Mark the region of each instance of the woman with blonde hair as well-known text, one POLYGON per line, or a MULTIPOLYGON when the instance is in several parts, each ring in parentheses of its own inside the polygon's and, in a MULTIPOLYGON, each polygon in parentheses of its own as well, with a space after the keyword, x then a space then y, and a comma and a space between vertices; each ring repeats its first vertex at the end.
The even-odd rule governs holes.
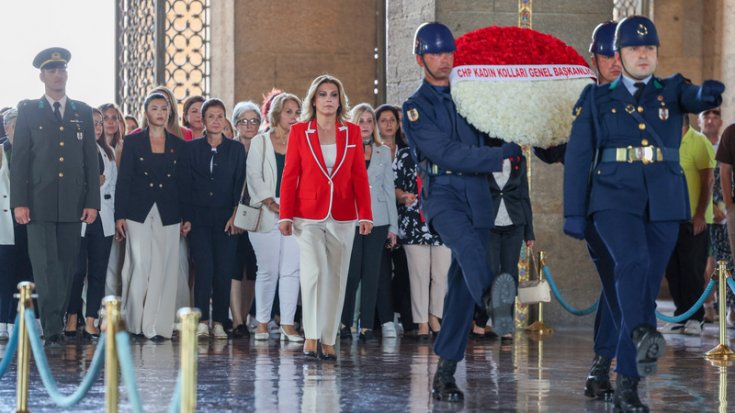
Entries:
POLYGON ((325 360, 336 360, 335 342, 337 336, 347 280, 347 275, 354 236, 355 221, 359 219, 359 235, 369 235, 373 227, 369 184, 362 147, 360 127, 347 121, 349 107, 342 83, 331 75, 323 75, 314 79, 303 102, 302 121, 292 126, 289 136, 287 158, 281 184, 281 199, 279 229, 284 236, 295 234, 299 244, 300 256, 303 320, 305 336, 304 353, 309 357, 317 357, 317 343, 321 339, 321 357, 325 360))
MULTIPOLYGON (((371 202, 374 225, 373 231, 368 235, 360 235, 358 226, 355 232, 344 303, 342 314, 342 322, 341 337, 350 337, 358 285, 360 285, 360 339, 367 340, 373 338, 373 331, 380 277, 381 261, 384 255, 383 250, 386 245, 390 248, 396 246, 397 222, 397 212, 392 169, 391 148, 382 144, 377 131, 376 118, 373 108, 367 103, 356 105, 351 112, 351 121, 360 127, 364 157, 370 185, 371 202)), ((393 322, 393 312, 389 307, 388 314, 378 314, 381 322, 393 322)), ((379 290, 390 293, 390 284, 379 290)))
POLYGON ((281 186, 291 126, 296 123, 299 115, 301 102, 295 95, 288 93, 281 93, 273 100, 268 113, 270 128, 252 139, 246 163, 246 177, 251 206, 266 206, 261 218, 262 224, 258 231, 248 233, 255 253, 257 264, 255 287, 256 319, 258 323, 255 333, 255 340, 269 340, 268 324, 271 319, 272 308, 277 286, 280 306, 280 336, 283 341, 300 342, 304 340, 293 325, 299 296, 299 248, 295 237, 279 232, 277 222, 280 198, 282 194, 281 186))

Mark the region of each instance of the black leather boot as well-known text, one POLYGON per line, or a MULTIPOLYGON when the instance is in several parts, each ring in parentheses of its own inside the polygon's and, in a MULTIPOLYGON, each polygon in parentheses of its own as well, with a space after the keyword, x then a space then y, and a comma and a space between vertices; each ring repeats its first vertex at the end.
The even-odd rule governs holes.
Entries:
POLYGON ((616 413, 648 413, 649 411, 648 407, 641 402, 639 398, 637 389, 640 379, 636 377, 626 377, 618 374, 616 383, 616 387, 614 395, 614 405, 616 413))
POLYGON ((609 379, 609 372, 612 359, 597 354, 594 359, 586 380, 585 387, 585 395, 589 397, 595 398, 607 401, 611 401, 613 398, 614 390, 609 379))
POLYGON ((462 402, 464 398, 463 392, 456 386, 454 375, 456 368, 457 362, 440 358, 433 380, 432 395, 435 400, 451 402, 462 402))
POLYGON ((482 298, 486 313, 493 321, 493 327, 496 333, 501 336, 510 333, 514 333, 515 327, 513 313, 517 291, 514 278, 509 273, 501 273, 494 278, 493 283, 490 289, 486 291, 482 298))
POLYGON ((636 350, 636 364, 639 376, 644 376, 654 374, 657 369, 657 361, 663 354, 665 350, 665 340, 662 334, 657 331, 654 326, 643 325, 635 328, 632 332, 632 340, 636 350))

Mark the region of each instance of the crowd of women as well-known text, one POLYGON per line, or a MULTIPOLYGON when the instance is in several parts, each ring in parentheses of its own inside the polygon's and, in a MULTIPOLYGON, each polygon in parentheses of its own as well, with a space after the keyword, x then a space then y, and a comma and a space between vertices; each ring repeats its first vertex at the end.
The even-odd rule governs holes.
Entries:
MULTIPOLYGON (((440 330, 451 253, 426 225, 419 209, 422 183, 401 128, 401 112, 396 106, 361 103, 351 109, 342 83, 326 74, 314 79, 305 98, 275 89, 265 95, 261 106, 251 101, 238 102, 230 113, 221 99, 192 96, 183 101, 181 118, 174 93, 164 87, 153 88, 144 100, 140 125, 135 117, 123 114, 115 104, 103 104, 93 111, 99 153, 101 209, 97 221, 82 228, 83 241, 67 313, 65 335, 93 340, 100 334, 99 311, 103 295, 121 295, 128 332, 159 342, 177 336, 176 309, 193 304, 203 314, 197 331, 198 337, 272 339, 304 343, 305 354, 333 358, 335 340, 389 338, 403 334, 424 341, 440 330), (258 227, 245 231, 234 224, 240 203, 259 209, 258 227)), ((494 174, 488 182, 495 196, 497 214, 491 256, 497 271, 516 275, 521 243, 533 244, 533 231, 524 158, 506 161, 503 171, 494 174)), ((33 278, 21 238, 13 245, 0 245, 0 266, 13 269, 14 277, 3 277, 0 295, 0 339, 7 338, 15 312, 12 296, 16 281, 33 278)), ((7 179, 7 162, 11 158, 14 112, 11 108, 4 116, 6 138, 0 171, 0 187, 7 179)), ((486 319, 478 315, 472 334, 478 338, 493 335, 486 319)))

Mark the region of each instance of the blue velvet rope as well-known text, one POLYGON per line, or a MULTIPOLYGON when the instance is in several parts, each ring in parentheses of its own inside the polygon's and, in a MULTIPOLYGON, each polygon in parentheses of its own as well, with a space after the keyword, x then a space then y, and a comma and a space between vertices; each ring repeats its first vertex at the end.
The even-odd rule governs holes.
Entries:
POLYGON ((133 413, 143 413, 142 403, 138 389, 131 352, 129 337, 127 331, 121 331, 116 333, 115 338, 117 349, 117 353, 120 369, 128 394, 128 398, 130 402, 133 413))
POLYGON ((544 274, 549 284, 554 295, 561 306, 567 311, 572 314, 576 316, 583 316, 588 315, 596 311, 598 307, 599 303, 599 298, 589 307, 585 309, 580 310, 575 308, 565 301, 557 287, 554 281, 548 266, 543 267, 544 274))
POLYGON ((17 313, 15 319, 13 331, 11 333, 10 339, 5 349, 2 360, 0 362, 0 378, 2 378, 7 371, 14 357, 17 350, 18 338, 19 325, 20 313, 17 313))
POLYGON ((656 317, 661 320, 668 323, 681 323, 686 320, 693 316, 702 306, 712 291, 715 285, 715 281, 711 279, 707 285, 704 292, 694 305, 690 309, 684 313, 677 316, 668 316, 656 311, 656 317))
MULTIPOLYGON (((727 280, 727 284, 730 288, 733 294, 735 294, 735 280, 731 277, 730 276, 727 280)), ((721 298, 719 299, 723 299, 725 298, 721 298)))
POLYGON ((98 377, 104 362, 105 333, 100 336, 94 355, 86 374, 77 390, 69 395, 64 395, 59 391, 58 386, 51 373, 35 319, 34 310, 29 308, 25 310, 25 315, 28 335, 36 366, 43 383, 49 395, 54 403, 63 408, 68 408, 78 404, 87 393, 98 377))

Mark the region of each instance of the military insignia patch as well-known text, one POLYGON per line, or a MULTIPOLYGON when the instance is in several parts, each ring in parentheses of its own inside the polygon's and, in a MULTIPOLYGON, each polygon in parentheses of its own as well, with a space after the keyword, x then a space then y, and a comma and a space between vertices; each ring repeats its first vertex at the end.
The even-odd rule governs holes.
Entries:
POLYGON ((419 114, 418 112, 414 107, 407 112, 407 114, 409 121, 414 122, 416 122, 419 118, 419 114))
POLYGON ((664 121, 668 119, 669 115, 669 112, 667 108, 659 108, 659 118, 664 121))
POLYGON ((642 24, 639 24, 636 31, 638 35, 643 36, 644 36, 648 34, 648 30, 646 26, 645 25, 641 23, 642 24))
POLYGON ((574 109, 574 116, 575 118, 579 116, 582 110, 582 108, 583 107, 579 106, 574 109))

